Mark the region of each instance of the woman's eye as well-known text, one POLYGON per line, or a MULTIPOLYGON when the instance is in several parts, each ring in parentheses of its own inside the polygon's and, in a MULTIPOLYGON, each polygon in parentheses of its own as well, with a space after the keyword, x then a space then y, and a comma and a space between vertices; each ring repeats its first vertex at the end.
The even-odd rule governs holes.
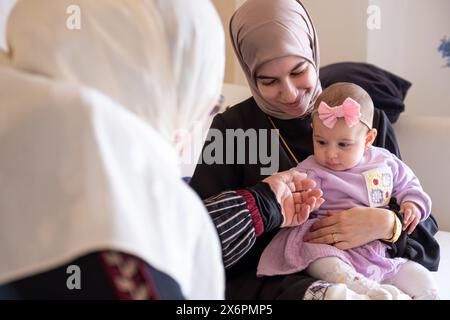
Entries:
POLYGON ((293 72, 292 71, 291 76, 295 76, 293 77, 299 76, 303 74, 305 72, 306 68, 304 69, 299 71, 293 72))
POLYGON ((275 84, 276 80, 271 80, 269 81, 261 81, 260 83, 265 86, 269 86, 275 84))

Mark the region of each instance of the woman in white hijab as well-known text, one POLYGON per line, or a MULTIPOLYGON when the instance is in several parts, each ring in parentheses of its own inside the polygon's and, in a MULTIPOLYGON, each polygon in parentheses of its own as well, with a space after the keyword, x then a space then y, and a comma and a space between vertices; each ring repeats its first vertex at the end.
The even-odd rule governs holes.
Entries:
MULTIPOLYGON (((0 225, 0 283, 6 283, 54 268, 96 250, 110 249, 128 253, 149 263, 179 285, 182 297, 219 299, 223 297, 223 270, 216 232, 200 201, 181 181, 175 150, 171 146, 176 130, 189 130, 189 124, 202 119, 219 95, 224 66, 223 35, 219 18, 209 1, 197 0, 195 6, 182 1, 160 1, 78 0, 74 1, 30 0, 19 1, 11 14, 7 28, 8 53, 4 54, 0 75, 1 122, 0 127, 0 176, 4 187, 0 195, 2 217, 0 225), (167 25, 165 21, 178 21, 167 25)), ((114 270, 128 267, 128 273, 139 267, 139 263, 126 265, 125 257, 105 254, 104 259, 114 270)), ((147 298, 150 294, 141 288, 122 283, 118 279, 114 285, 119 292, 128 287, 130 297, 147 298)), ((76 272, 68 270, 69 274, 61 280, 61 291, 72 285, 68 278, 73 272, 73 284, 77 289, 76 272)), ((88 273, 81 264, 80 269, 82 294, 88 273)))
MULTIPOLYGON (((7 26, 8 51, 0 56, 0 178, 4 187, 0 193, 0 286, 13 290, 8 297, 29 298, 122 298, 145 299, 164 298, 221 299, 224 295, 224 277, 221 250, 217 232, 201 201, 181 180, 177 159, 186 143, 184 132, 190 132, 194 123, 203 120, 218 98, 224 70, 224 41, 220 20, 209 0, 144 0, 136 1, 104 0, 21 0, 14 8, 7 26)), ((301 223, 298 216, 319 205, 320 191, 314 190, 292 196, 291 191, 309 189, 314 186, 302 176, 286 173, 267 179, 273 191, 269 196, 283 204, 281 208, 274 204, 279 223, 285 225, 301 223)), ((249 222, 256 223, 257 208, 250 214, 243 196, 236 196, 229 201, 240 201, 241 213, 249 222)), ((208 202, 209 207, 222 200, 225 194, 208 202)))

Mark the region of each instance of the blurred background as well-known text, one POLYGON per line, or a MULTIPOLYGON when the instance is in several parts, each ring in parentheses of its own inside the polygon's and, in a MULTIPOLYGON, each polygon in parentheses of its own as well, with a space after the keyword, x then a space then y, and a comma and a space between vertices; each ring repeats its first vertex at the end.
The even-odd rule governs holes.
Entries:
MULTIPOLYGON (((336 62, 365 62, 374 64, 404 78, 413 83, 406 98, 407 112, 424 115, 435 115, 450 116, 450 70, 438 49, 444 36, 450 42, 450 0, 434 0, 428 1, 416 0, 304 0, 302 2, 310 14, 317 30, 320 45, 321 67, 336 62), (374 21, 376 17, 366 12, 371 5, 379 8, 380 28, 369 30, 366 20, 374 21)), ((212 0, 218 10, 227 33, 227 62, 225 82, 229 83, 246 85, 246 80, 234 56, 228 33, 228 23, 235 9, 246 0, 212 0)))

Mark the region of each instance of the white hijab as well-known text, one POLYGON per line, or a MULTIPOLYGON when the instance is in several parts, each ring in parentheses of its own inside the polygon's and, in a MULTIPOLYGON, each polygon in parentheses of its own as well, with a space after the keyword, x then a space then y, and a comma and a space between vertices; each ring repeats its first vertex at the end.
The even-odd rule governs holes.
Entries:
POLYGON ((216 231, 201 201, 181 180, 177 157, 173 145, 174 131, 186 129, 208 113, 219 93, 223 75, 224 59, 223 31, 218 16, 209 0, 95 0, 20 0, 13 10, 7 28, 7 40, 10 51, 2 55, 0 70, 0 180, 3 186, 0 195, 0 284, 53 268, 88 252, 106 249, 116 249, 136 255, 172 277, 179 283, 185 296, 191 299, 221 299, 224 293, 224 278, 220 247, 216 231), (74 5, 80 9, 80 29, 67 29, 68 8, 74 5))

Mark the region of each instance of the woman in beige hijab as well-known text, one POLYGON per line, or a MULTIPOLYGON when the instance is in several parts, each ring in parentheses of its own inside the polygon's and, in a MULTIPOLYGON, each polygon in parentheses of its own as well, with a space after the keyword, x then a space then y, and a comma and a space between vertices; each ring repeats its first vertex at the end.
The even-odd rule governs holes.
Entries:
MULTIPOLYGON (((215 141, 210 138, 205 144, 201 160, 195 170, 191 185, 203 199, 223 190, 244 188, 253 185, 270 173, 290 169, 313 153, 311 121, 308 115, 321 89, 319 78, 319 48, 317 36, 312 20, 299 0, 247 0, 234 14, 230 22, 230 35, 235 53, 246 76, 252 96, 221 114, 216 116, 211 127, 211 132, 221 132, 226 137, 225 146, 234 146, 230 132, 246 132, 257 137, 240 150, 218 149, 225 154, 234 154, 234 158, 212 164, 204 160, 215 141), (267 168, 267 159, 260 157, 255 161, 241 162, 243 156, 251 154, 255 144, 264 150, 272 150, 269 158, 279 165, 267 168), (269 136, 275 131, 276 143, 269 136)), ((241 248, 246 254, 239 260, 235 259, 228 262, 227 285, 228 298, 237 299, 319 299, 335 297, 344 298, 349 296, 323 294, 330 291, 330 285, 316 280, 301 273, 275 277, 256 278, 256 267, 262 251, 277 231, 279 224, 265 219, 264 232, 247 241, 251 244, 241 248)), ((393 211, 376 208, 352 208, 323 219, 313 226, 307 240, 313 242, 339 245, 341 249, 357 247, 376 239, 391 239, 398 219, 393 211)), ((374 126, 380 133, 374 145, 386 148, 398 155, 398 147, 393 130, 385 114, 375 109, 374 126)), ((403 234, 399 242, 392 244, 394 255, 405 255, 415 250, 426 251, 428 247, 417 242, 415 249, 407 235, 403 234)), ((417 262, 424 262, 423 254, 414 256, 417 262)))

